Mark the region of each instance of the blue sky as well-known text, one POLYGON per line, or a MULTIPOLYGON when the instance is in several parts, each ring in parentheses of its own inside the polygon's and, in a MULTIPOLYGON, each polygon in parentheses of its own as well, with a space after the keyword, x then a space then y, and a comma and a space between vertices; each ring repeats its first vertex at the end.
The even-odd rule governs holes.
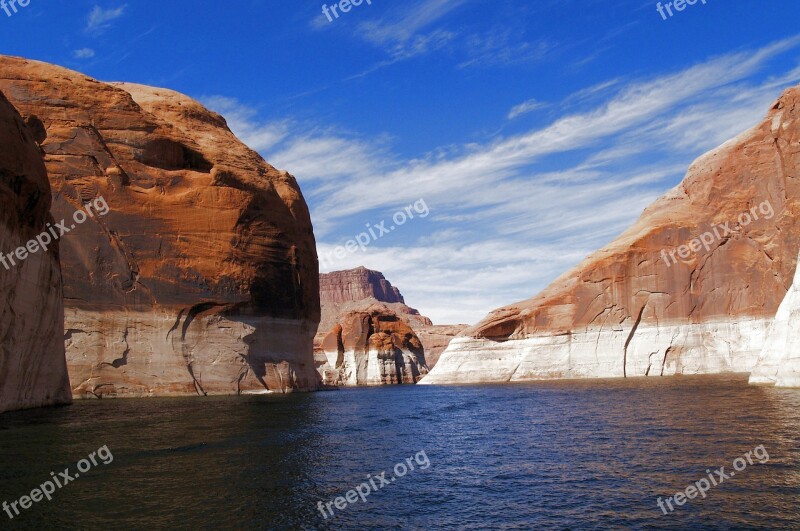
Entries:
POLYGON ((800 4, 795 0, 706 0, 662 20, 653 1, 539 0, 371 0, 328 22, 320 0, 242 0, 234 2, 34 0, 10 18, 0 11, 1 52, 64 65, 105 81, 129 81, 171 88, 196 98, 225 115, 232 129, 271 163, 296 175, 311 208, 319 250, 322 255, 422 198, 430 210, 429 216, 413 219, 365 248, 327 265, 326 271, 363 265, 381 271, 404 292, 408 303, 440 323, 478 321, 491 309, 535 295, 553 279, 626 229, 650 202, 678 183, 693 159, 759 122, 782 90, 800 82, 800 4))

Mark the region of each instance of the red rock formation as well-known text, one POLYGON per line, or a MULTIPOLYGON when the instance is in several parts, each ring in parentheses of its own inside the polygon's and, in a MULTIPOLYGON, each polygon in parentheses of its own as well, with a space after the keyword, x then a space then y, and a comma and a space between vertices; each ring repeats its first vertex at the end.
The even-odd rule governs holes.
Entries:
POLYGON ((429 369, 433 369, 438 362, 442 353, 446 350, 451 340, 456 337, 470 326, 465 324, 453 325, 416 324, 411 319, 409 323, 415 331, 424 348, 426 362, 429 369))
POLYGON ((4 56, 0 60, 0 87, 30 122, 37 123, 53 190, 55 218, 68 218, 86 202, 102 198, 110 208, 106 215, 92 218, 63 237, 62 250, 66 303, 67 355, 75 395, 144 396, 312 389, 320 382, 313 364, 312 343, 319 319, 317 261, 309 212, 294 177, 276 170, 232 135, 223 118, 190 99, 171 91, 133 85, 102 83, 63 68, 4 56))
POLYGON ((72 402, 63 343, 63 305, 61 275, 58 260, 58 243, 41 240, 49 249, 43 250, 35 238, 47 230, 47 223, 52 224, 50 187, 39 147, 35 143, 33 133, 7 99, 0 92, 0 222, 0 251, 2 258, 0 271, 0 412, 72 402), (38 244, 26 247, 30 241, 38 244), (25 252, 15 252, 23 247, 25 252))
POLYGON ((391 285, 380 272, 367 269, 363 266, 355 269, 324 274, 320 274, 320 302, 324 305, 330 303, 334 304, 371 298, 388 303, 399 303, 404 304, 404 299, 398 289, 391 285))
POLYGON ((339 316, 336 323, 319 341, 320 354, 327 357, 327 363, 322 371, 325 383, 331 385, 371 385, 415 383, 427 372, 422 344, 412 329, 391 308, 379 303, 367 303, 362 310, 351 311, 339 316))
POLYGON ((800 89, 785 91, 761 124, 696 160, 681 184, 646 209, 635 225, 606 247, 593 254, 532 299, 498 309, 452 342, 425 383, 526 380, 544 378, 610 377, 750 371, 758 357, 769 324, 792 282, 800 241, 797 220, 800 214, 800 89))
POLYGON ((317 368, 324 382, 330 385, 378 385, 388 383, 416 383, 432 366, 429 359, 436 360, 451 338, 467 326, 436 326, 416 310, 407 306, 399 290, 391 285, 380 272, 360 267, 352 270, 339 271, 320 275, 322 317, 315 341, 315 353, 317 368), (389 352, 394 352, 393 359, 388 358, 389 352))

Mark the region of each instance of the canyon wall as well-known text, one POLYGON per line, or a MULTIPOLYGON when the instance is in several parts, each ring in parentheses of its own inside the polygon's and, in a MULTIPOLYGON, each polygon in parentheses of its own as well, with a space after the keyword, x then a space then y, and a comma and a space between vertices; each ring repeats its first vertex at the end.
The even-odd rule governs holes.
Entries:
POLYGON ((349 386, 416 383, 429 371, 429 357, 437 358, 451 338, 464 327, 436 326, 416 310, 405 305, 403 295, 379 272, 360 267, 356 269, 320 274, 320 296, 322 316, 315 342, 315 354, 317 367, 324 384, 349 386))
POLYGON ((451 325, 435 325, 427 323, 420 323, 410 318, 410 323, 422 344, 424 349, 426 362, 429 369, 433 369, 438 362, 442 353, 446 350, 450 342, 469 326, 465 324, 451 325))
POLYGON ((405 303, 404 299, 399 290, 386 280, 383 274, 377 271, 369 270, 362 266, 354 269, 339 271, 327 274, 320 274, 320 300, 322 304, 334 304, 371 298, 388 303, 405 303))
POLYGON ((135 85, 103 83, 57 66, 10 57, 0 57, 0 87, 36 131, 53 188, 53 217, 66 220, 61 249, 65 302, 67 359, 75 397, 146 396, 272 392, 318 388, 319 380, 313 361, 313 338, 319 321, 318 272, 315 244, 308 210, 295 178, 275 169, 231 134, 224 119, 187 97, 171 91, 135 85))
POLYGON ((414 332, 400 316, 387 306, 376 301, 365 300, 349 305, 347 309, 340 309, 335 317, 328 319, 323 305, 323 323, 329 325, 332 320, 335 324, 320 330, 315 343, 318 367, 325 384, 349 386, 395 384, 413 384, 428 372, 422 344, 414 332))
POLYGON ((47 244, 45 237, 40 240, 48 249, 42 248, 36 238, 52 225, 50 188, 41 152, 35 141, 33 133, 7 99, 0 92, 0 212, 0 320, 0 412, 43 406, 71 403, 71 396, 63 340, 63 306, 62 281, 58 258, 58 242, 47 244))
POLYGON ((751 371, 756 364, 774 316, 792 282, 800 243, 797 220, 800 213, 800 88, 786 90, 761 124, 694 161, 683 181, 648 208, 629 230, 556 280, 537 297, 493 311, 489 316, 454 340, 423 383, 500 382, 542 379, 646 376, 751 371))

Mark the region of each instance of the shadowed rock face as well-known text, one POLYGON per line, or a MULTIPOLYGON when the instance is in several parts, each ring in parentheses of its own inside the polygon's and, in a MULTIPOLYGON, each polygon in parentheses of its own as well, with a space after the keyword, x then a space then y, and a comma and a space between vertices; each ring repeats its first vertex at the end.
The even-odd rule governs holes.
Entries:
POLYGON ((71 222, 74 212, 88 202, 104 199, 109 212, 91 217, 62 237, 68 363, 75 396, 147 396, 311 389, 319 384, 313 361, 313 338, 319 318, 317 258, 309 213, 294 177, 276 170, 235 138, 222 118, 191 99, 171 91, 135 85, 102 83, 63 68, 4 56, 0 60, 0 88, 37 129, 54 194, 53 215, 71 222))
POLYGON ((631 229, 562 276, 535 298, 493 311, 487 318, 452 342, 434 370, 425 378, 424 383, 527 380, 549 378, 611 377, 751 371, 757 359, 771 320, 791 284, 800 242, 797 220, 800 208, 800 88, 784 92, 761 124, 702 157, 691 166, 683 182, 647 209, 631 229), (672 260, 668 254, 705 234, 710 243, 672 260))
POLYGON ((62 283, 58 260, 58 244, 50 245, 46 251, 40 249, 23 260, 6 257, 41 234, 53 220, 50 214, 50 187, 40 151, 34 140, 34 135, 8 100, 0 92, 0 211, 0 252, 4 255, 0 275, 0 412, 72 402, 62 337, 63 313, 62 283))

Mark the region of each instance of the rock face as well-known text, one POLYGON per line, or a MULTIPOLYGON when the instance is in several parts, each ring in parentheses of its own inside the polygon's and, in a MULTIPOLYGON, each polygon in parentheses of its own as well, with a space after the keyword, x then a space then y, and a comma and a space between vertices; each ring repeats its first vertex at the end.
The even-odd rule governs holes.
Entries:
POLYGON ((97 213, 62 236, 61 258, 64 277, 67 358, 75 396, 152 396, 280 391, 317 388, 319 381, 313 362, 313 338, 319 319, 317 258, 308 210, 294 177, 276 170, 234 137, 222 117, 175 92, 136 85, 102 83, 63 68, 4 56, 0 60, 0 88, 37 130, 54 193, 53 214, 71 224, 86 203, 94 204, 97 213))
POLYGON ((322 362, 319 369, 326 385, 352 385, 414 384, 428 371, 422 344, 412 329, 393 311, 387 306, 373 301, 362 301, 357 307, 338 316, 337 321, 327 332, 318 335, 318 362, 322 362))
POLYGON ((762 350, 757 364, 750 377, 750 383, 762 385, 775 385, 781 387, 800 387, 800 266, 795 273, 794 281, 779 308, 772 324, 768 332, 766 342, 762 350))
POLYGON ((404 299, 399 290, 386 280, 383 274, 377 271, 370 270, 363 267, 359 268, 320 275, 320 298, 321 304, 334 304, 371 298, 388 303, 405 303, 404 299))
MULTIPOLYGON (((320 275, 320 294, 322 317, 315 341, 315 353, 317 368, 325 384, 346 386, 415 383, 428 372, 427 351, 418 331, 434 328, 430 320, 420 315, 418 311, 405 305, 400 291, 389 283, 381 273, 361 267, 352 270, 340 271, 320 275)), ((438 335, 432 342, 441 340, 438 335)))
POLYGON ((499 382, 540 379, 642 376, 752 371, 772 320, 791 283, 800 243, 797 220, 800 216, 800 88, 785 91, 761 124, 696 160, 681 184, 646 209, 636 224, 605 248, 593 254, 532 299, 493 311, 485 320, 454 339, 424 383, 499 382))
POLYGON ((412 321, 411 324, 422 344, 425 352, 425 359, 429 369, 433 369, 438 362, 442 353, 446 350, 450 342, 469 326, 465 324, 453 325, 435 325, 423 323, 417 323, 412 321))
POLYGON ((0 233, 0 339, 0 412, 50 405, 71 403, 71 396, 62 333, 64 315, 61 274, 58 259, 58 243, 52 243, 46 251, 37 245, 36 238, 52 224, 50 187, 41 153, 32 133, 9 101, 0 92, 0 233), (22 247, 37 250, 20 259, 15 250, 22 247), (36 246, 26 247, 33 240, 36 246))

